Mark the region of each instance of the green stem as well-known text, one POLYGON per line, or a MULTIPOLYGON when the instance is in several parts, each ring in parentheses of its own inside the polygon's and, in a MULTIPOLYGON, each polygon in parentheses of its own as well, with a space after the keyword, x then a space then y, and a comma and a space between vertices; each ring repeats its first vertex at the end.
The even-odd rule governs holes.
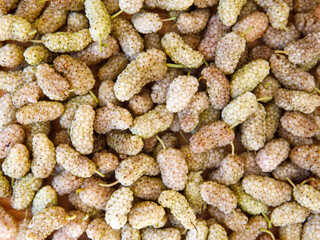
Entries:
POLYGON ((115 182, 108 184, 99 183, 98 185, 104 187, 111 187, 116 185, 120 182, 119 181, 115 181, 115 182))
POLYGON ((111 19, 113 19, 120 15, 124 10, 121 10, 119 11, 113 15, 112 14, 111 19))
POLYGON ((156 136, 157 140, 159 141, 162 146, 163 149, 166 150, 166 148, 165 144, 162 140, 157 134, 156 136))

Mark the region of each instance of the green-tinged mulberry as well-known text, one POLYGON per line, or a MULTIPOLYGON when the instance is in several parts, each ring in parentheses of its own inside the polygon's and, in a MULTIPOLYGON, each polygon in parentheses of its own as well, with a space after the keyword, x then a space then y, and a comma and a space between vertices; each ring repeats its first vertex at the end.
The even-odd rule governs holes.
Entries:
POLYGON ((272 26, 272 27, 281 29, 285 28, 288 22, 288 20, 290 9, 289 7, 284 0, 255 0, 256 3, 265 10, 270 22, 272 26))
POLYGON ((55 8, 50 4, 44 11, 41 16, 37 19, 35 20, 34 25, 38 32, 42 34, 53 33, 55 32, 65 24, 67 19, 68 13, 68 11, 64 9, 57 9, 55 8))
POLYGON ((281 204, 291 200, 292 188, 290 185, 285 182, 279 181, 269 177, 258 176, 254 175, 250 175, 245 177, 242 181, 242 186, 246 193, 247 193, 256 199, 260 200, 269 206, 275 207, 281 205, 281 204))
POLYGON ((109 224, 106 223, 104 219, 99 217, 100 218, 95 218, 95 219, 91 221, 86 230, 87 237, 93 240, 120 240, 121 236, 121 231, 116 229, 112 229, 109 224))
POLYGON ((188 9, 193 3, 193 0, 170 0, 166 1, 152 0, 145 0, 145 3, 148 8, 158 8, 169 11, 184 11, 188 9))
POLYGON ((246 45, 246 40, 242 37, 241 37, 236 33, 234 31, 223 36, 217 44, 216 48, 215 49, 215 63, 217 67, 218 68, 223 72, 226 74, 232 74, 235 70, 244 51, 245 51, 246 45))
POLYGON ((95 83, 95 79, 92 72, 88 66, 83 62, 72 57, 67 55, 61 55, 55 59, 54 62, 54 68, 59 72, 66 78, 67 78, 70 84, 70 89, 72 89, 76 95, 83 95, 88 93, 93 87, 95 83))
POLYGON ((217 121, 210 124, 206 125, 202 127, 194 134, 192 136, 190 139, 190 148, 192 152, 198 153, 205 152, 209 150, 213 149, 217 147, 222 147, 228 145, 235 138, 235 134, 233 130, 229 128, 227 124, 225 122, 221 121, 217 121))
POLYGON ((140 10, 143 6, 144 0, 129 0, 131 1, 125 0, 119 0, 119 8, 125 12, 125 13, 130 14, 134 14, 138 12, 140 12, 140 10))
POLYGON ((30 22, 23 18, 22 17, 10 14, 0 16, 0 22, 2 23, 0 27, 1 36, 0 37, 0 41, 4 41, 11 40, 21 42, 27 42, 34 38, 34 33, 35 35, 34 29, 30 22))
POLYGON ((274 100, 277 106, 283 108, 287 111, 299 111, 303 113, 308 114, 314 112, 317 107, 320 106, 320 96, 302 91, 292 90, 288 90, 283 88, 279 88, 281 89, 278 89, 274 96, 274 100))
POLYGON ((249 150, 253 150, 257 151, 258 150, 264 146, 266 141, 266 112, 264 107, 262 104, 258 103, 258 107, 257 109, 246 121, 242 123, 241 128, 241 142, 246 149, 249 150))
POLYGON ((69 221, 67 225, 60 229, 61 230, 66 234, 68 238, 79 238, 86 230, 90 222, 90 218, 87 217, 86 214, 80 211, 76 210, 73 210, 67 213, 69 214, 67 215, 72 216, 76 215, 76 218, 72 220, 69 221))
POLYGON ((200 219, 196 221, 194 228, 189 230, 186 237, 186 240, 207 240, 208 232, 209 232, 209 228, 208 228, 206 220, 200 220, 200 219))
POLYGON ((164 190, 160 195, 158 199, 158 201, 164 208, 168 208, 172 211, 171 212, 183 226, 184 228, 188 229, 192 229, 194 225, 196 219, 196 215, 194 211, 191 207, 186 198, 181 194, 180 193, 173 190, 164 190))
POLYGON ((12 195, 12 191, 9 180, 5 177, 2 171, 0 169, 0 198, 6 198, 11 196, 12 195))
POLYGON ((89 45, 92 41, 90 34, 88 29, 84 29, 77 32, 62 32, 48 33, 42 36, 41 40, 45 46, 47 48, 52 52, 57 52, 62 53, 76 51, 80 51, 82 50, 89 45))
POLYGON ((144 144, 142 138, 138 136, 123 132, 117 131, 112 131, 108 133, 107 134, 106 141, 108 146, 114 149, 117 153, 121 154, 130 155, 135 155, 139 153, 143 148, 144 144))
POLYGON ((16 109, 14 105, 12 97, 9 93, 5 93, 0 99, 0 130, 3 130, 9 124, 15 121, 16 119, 16 109))
POLYGON ((285 204, 279 206, 273 210, 271 215, 272 223, 275 226, 284 226, 293 224, 297 223, 301 223, 305 221, 306 217, 307 218, 311 211, 308 209, 298 204, 297 202, 293 201, 294 202, 290 202, 284 203, 285 204))
POLYGON ((293 196, 296 201, 301 205, 313 211, 318 212, 320 211, 320 192, 310 185, 306 184, 299 184, 293 188, 293 196))
POLYGON ((38 191, 33 200, 32 210, 32 214, 35 215, 42 211, 44 209, 52 206, 56 206, 58 203, 58 196, 56 192, 52 187, 48 185, 43 187, 38 191))
POLYGON ((26 175, 26 174, 30 169, 31 161, 29 158, 29 152, 26 146, 22 144, 18 143, 19 144, 14 145, 7 156, 2 164, 2 170, 4 174, 12 178, 21 178, 26 175))
POLYGON ((55 71, 56 70, 47 64, 42 64, 37 67, 36 75, 37 79, 37 83, 38 85, 46 96, 51 100, 63 101, 64 100, 68 97, 70 93, 68 92, 70 85, 67 79, 65 78, 55 71))
POLYGON ((203 170, 205 165, 210 165, 209 161, 208 160, 208 154, 207 152, 201 153, 196 153, 192 152, 189 145, 184 145, 180 147, 180 150, 184 156, 187 164, 188 166, 189 171, 198 171, 203 170))
POLYGON ((32 104, 27 105, 23 107, 18 110, 16 115, 17 119, 18 122, 22 124, 27 124, 41 122, 51 121, 56 119, 63 113, 64 109, 64 108, 63 104, 59 102, 49 101, 39 101, 39 102, 32 104))
POLYGON ((237 184, 231 186, 231 189, 235 195, 237 199, 237 203, 238 205, 243 211, 252 215, 258 215, 262 213, 267 213, 268 209, 268 205, 267 205, 263 203, 259 200, 254 198, 245 192, 242 186, 241 187, 241 183, 237 183, 237 184))
POLYGON ((258 106, 257 98, 254 94, 250 92, 247 92, 242 95, 238 97, 233 100, 223 109, 222 114, 222 119, 230 126, 234 127, 239 124, 240 124, 246 120, 257 110, 258 106))
POLYGON ((168 149, 164 149, 159 152, 157 156, 157 161, 159 165, 161 174, 161 177, 163 182, 166 186, 167 187, 174 190, 179 191, 184 189, 187 182, 188 167, 184 157, 181 151, 177 149, 170 147, 168 149))
POLYGON ((87 105, 81 105, 76 111, 72 122, 70 128, 70 135, 72 143, 72 144, 76 150, 80 153, 85 155, 90 154, 93 150, 94 141, 93 136, 93 131, 95 116, 95 112, 92 107, 93 106, 87 105))
POLYGON ((237 199, 233 192, 226 186, 225 185, 221 185, 215 182, 209 181, 205 182, 200 185, 200 192, 203 200, 208 204, 216 207, 223 212, 227 214, 231 212, 236 208, 237 204, 237 199))
POLYGON ((204 60, 204 57, 201 52, 195 51, 189 46, 185 43, 179 34, 172 32, 170 32, 165 34, 163 38, 161 40, 161 44, 163 48, 166 53, 172 60, 174 62, 178 64, 182 64, 184 66, 188 68, 197 68, 201 66, 204 60))
POLYGON ((93 41, 101 41, 107 39, 111 31, 111 19, 106 7, 102 1, 100 0, 85 0, 84 5, 85 3, 85 9, 86 17, 88 18, 90 26, 89 31, 93 41))
POLYGON ((116 96, 118 100, 123 101, 129 100, 131 98, 136 94, 140 92, 145 85, 153 81, 161 80, 165 75, 167 68, 165 64, 166 58, 164 52, 156 49, 151 49, 146 52, 143 52, 138 55, 137 58, 129 63, 124 71, 118 76, 114 86, 115 97, 116 96))
POLYGON ((96 166, 93 161, 92 161, 86 157, 81 155, 81 154, 67 144, 60 144, 60 145, 56 147, 56 157, 57 163, 61 165, 64 169, 79 177, 87 178, 92 176, 95 172, 96 170, 96 166))
POLYGON ((32 147, 33 159, 31 165, 31 170, 35 177, 40 178, 46 178, 50 175, 53 170, 56 163, 55 150, 55 149, 54 145, 46 135, 47 134, 41 133, 37 133, 32 139, 32 147))
POLYGON ((208 236, 207 240, 228 240, 228 238, 226 230, 220 225, 216 223, 215 223, 211 225, 210 224, 208 236))
POLYGON ((151 228, 150 227, 142 230, 141 237, 142 240, 160 240, 164 239, 169 240, 180 240, 181 238, 179 229, 175 228, 163 228, 159 229, 151 228))
POLYGON ((134 204, 128 216, 128 221, 131 226, 136 229, 140 229, 153 225, 157 224, 165 215, 166 213, 163 207, 151 201, 143 201, 134 204))
POLYGON ((127 187, 121 187, 112 194, 106 205, 105 221, 114 229, 119 229, 123 227, 126 223, 128 217, 127 216, 130 211, 132 207, 132 203, 134 198, 133 196, 133 192, 127 187))
POLYGON ((269 64, 266 60, 258 59, 254 60, 247 64, 243 67, 235 72, 231 77, 230 89, 231 97, 235 98, 243 94, 248 91, 253 91, 256 86, 260 83, 269 75, 270 69, 269 64))
POLYGON ((94 108, 98 105, 94 98, 90 95, 92 94, 85 94, 87 95, 77 96, 73 98, 72 98, 64 104, 65 108, 65 110, 60 117, 59 122, 62 128, 66 129, 70 128, 76 111, 81 105, 90 105, 94 108))
POLYGON ((23 178, 19 179, 14 183, 13 188, 13 194, 11 198, 11 207, 17 210, 23 210, 28 207, 31 203, 36 193, 40 188, 42 184, 42 179, 35 178, 32 173, 28 173, 28 174, 23 177, 23 178))
POLYGON ((68 223, 68 220, 66 219, 68 216, 64 209, 61 207, 57 206, 53 206, 44 209, 36 215, 32 217, 32 219, 27 227, 28 229, 26 233, 26 238, 29 239, 43 239, 50 235, 53 231, 58 229, 64 226, 68 223))
POLYGON ((120 183, 125 186, 129 186, 131 185, 143 175, 154 176, 158 175, 160 173, 160 169, 155 159, 148 155, 143 153, 127 158, 120 163, 115 170, 115 176, 116 178, 119 182, 120 183))
POLYGON ((219 2, 218 9, 218 13, 219 17, 224 24, 224 25, 229 26, 231 26, 235 24, 243 6, 245 5, 247 1, 245 0, 236 1, 230 0, 220 0, 219 2))
POLYGON ((23 70, 13 71, 0 71, 0 88, 4 91, 6 91, 10 93, 13 93, 18 89, 25 83, 27 82, 31 82, 36 80, 35 74, 36 68, 33 66, 27 66, 29 67, 25 67, 23 70))
POLYGON ((45 46, 41 45, 36 45, 28 47, 24 52, 23 55, 25 59, 29 65, 38 65, 40 64, 49 62, 51 60, 52 54, 45 46))
POLYGON ((204 183, 203 182, 203 178, 199 172, 190 172, 188 176, 188 181, 186 185, 184 190, 184 194, 186 198, 195 212, 197 214, 201 214, 205 209, 206 211, 207 206, 206 202, 202 199, 200 192, 200 184, 204 183))
POLYGON ((229 82, 225 75, 219 69, 211 67, 209 67, 202 70, 201 74, 206 81, 208 96, 209 94, 209 99, 213 108, 218 110, 222 110, 228 103, 230 99, 230 89, 229 82))
POLYGON ((265 118, 266 124, 266 140, 269 141, 273 139, 276 132, 280 123, 281 111, 281 110, 276 104, 272 103, 267 103, 269 104, 265 105, 266 115, 266 120, 265 118))
POLYGON ((159 105, 152 110, 151 110, 145 114, 137 117, 133 120, 133 124, 131 128, 130 126, 130 131, 135 135, 139 136, 145 139, 145 138, 149 138, 160 132, 161 132, 169 128, 173 120, 173 113, 172 113, 167 110, 165 105, 159 105))

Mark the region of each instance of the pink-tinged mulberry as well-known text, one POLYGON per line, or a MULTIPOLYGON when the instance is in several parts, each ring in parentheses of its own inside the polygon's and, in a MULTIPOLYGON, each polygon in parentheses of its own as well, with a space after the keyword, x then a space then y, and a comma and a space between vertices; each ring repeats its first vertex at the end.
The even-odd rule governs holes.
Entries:
POLYGON ((234 32, 232 32, 225 35, 221 38, 217 44, 215 51, 215 63, 217 67, 218 68, 223 72, 226 74, 232 74, 235 70, 243 52, 245 52, 246 45, 246 41, 245 39, 234 32))
POLYGON ((190 148, 193 152, 198 153, 205 152, 209 150, 213 149, 217 147, 222 147, 228 145, 235 138, 235 134, 233 130, 229 129, 228 125, 224 122, 222 121, 218 121, 201 127, 195 134, 194 133, 190 139, 190 148))
POLYGON ((226 186, 225 185, 221 185, 215 182, 209 181, 205 182, 200 185, 200 192, 203 200, 208 204, 218 208, 223 212, 227 214, 231 212, 237 207, 237 199, 233 192, 226 186))
POLYGON ((201 74, 206 81, 208 96, 209 94, 209 99, 213 108, 218 110, 222 110, 228 103, 230 99, 230 89, 229 82, 225 75, 219 69, 211 67, 209 67, 202 70, 201 74))
POLYGON ((181 151, 177 149, 170 147, 168 149, 164 149, 159 152, 157 156, 157 161, 159 165, 161 174, 161 177, 163 182, 166 186, 167 187, 174 190, 179 191, 184 189, 187 182, 188 167, 184 157, 181 151))
POLYGON ((56 157, 57 163, 61 165, 64 169, 79 177, 87 178, 92 176, 95 172, 96 170, 96 166, 93 161, 92 161, 86 157, 81 155, 81 154, 67 144, 60 144, 60 145, 56 147, 56 157))
POLYGON ((61 55, 55 59, 54 62, 54 68, 59 72, 66 78, 67 78, 70 84, 70 89, 74 90, 75 95, 84 95, 88 93, 93 87, 95 83, 95 79, 92 72, 88 66, 83 62, 72 57, 67 55, 61 55))

